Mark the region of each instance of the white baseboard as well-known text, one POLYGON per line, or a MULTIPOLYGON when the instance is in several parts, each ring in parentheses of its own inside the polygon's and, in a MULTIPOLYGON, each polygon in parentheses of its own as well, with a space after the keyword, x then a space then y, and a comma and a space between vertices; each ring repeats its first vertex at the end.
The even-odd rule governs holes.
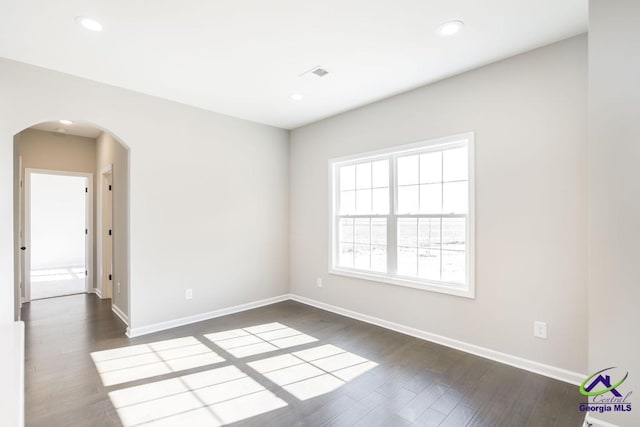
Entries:
POLYGON ((129 324, 128 317, 125 313, 114 304, 112 302, 112 310, 114 314, 115 314, 127 325, 129 324))
POLYGON ((443 336, 424 331, 411 327, 346 309, 294 294, 290 294, 289 298, 298 302, 378 326, 428 341, 432 342, 492 360, 542 375, 575 385, 579 385, 587 375, 578 373, 515 356, 443 336))
POLYGON ((93 288, 93 293, 94 293, 101 299, 103 299, 102 294, 100 290, 101 289, 95 288, 93 288))
POLYGON ((601 420, 591 416, 590 413, 587 413, 583 426, 584 427, 618 427, 617 425, 601 420))
POLYGON ((127 332, 127 336, 131 338, 165 330, 198 322, 207 320, 252 309, 288 300, 290 295, 286 294, 227 308, 220 309, 208 312, 167 321, 134 328, 128 328, 127 332))
MULTIPOLYGON (((256 308, 284 301, 289 299, 321 309, 425 340, 452 348, 555 379, 575 385, 579 385, 587 375, 578 373, 483 347, 424 331, 408 326, 392 322, 294 294, 285 294, 279 296, 181 318, 134 328, 128 327, 126 335, 131 338, 178 327, 256 308)), ((128 325, 128 319, 116 306, 112 305, 113 311, 128 325)), ((616 427, 592 418, 595 427, 616 427)))

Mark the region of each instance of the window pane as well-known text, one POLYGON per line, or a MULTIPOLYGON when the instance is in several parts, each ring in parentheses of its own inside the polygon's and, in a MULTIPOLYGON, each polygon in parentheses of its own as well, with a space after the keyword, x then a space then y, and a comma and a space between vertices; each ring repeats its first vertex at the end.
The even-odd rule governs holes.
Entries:
POLYGON ((371 199, 371 192, 370 188, 365 190, 356 190, 356 209, 355 214, 367 214, 371 213, 372 200, 371 199))
POLYGON ((466 257, 465 252, 451 251, 442 250, 442 280, 448 282, 452 282, 465 283, 465 259, 466 257))
POLYGON ((370 244, 370 218, 356 218, 355 221, 355 243, 370 244))
POLYGON ((466 218, 444 218, 442 223, 443 245, 443 249, 456 250, 465 251, 466 231, 466 218))
POLYGON ((387 245, 387 229, 386 218, 371 218, 371 243, 378 245, 387 245))
POLYGON ((335 261, 339 266, 364 271, 388 273, 393 270, 393 275, 401 278, 445 283, 464 284, 467 279, 467 246, 469 199, 469 151, 467 147, 447 149, 426 146, 420 151, 392 153, 376 158, 365 153, 351 165, 345 166, 338 165, 334 170, 338 180, 336 199, 338 206, 334 216, 338 220, 336 224, 335 261), (389 230, 393 231, 393 248, 388 240, 389 230), (393 261, 393 265, 388 265, 389 258, 393 261))
POLYGON ((411 247, 417 247, 417 218, 399 218, 397 224, 397 242, 398 246, 411 247))
POLYGON ((399 157, 397 160, 397 167, 398 185, 409 185, 418 183, 418 177, 419 173, 418 168, 418 162, 419 156, 415 155, 413 156, 399 157))
POLYGON ((418 225, 418 242, 420 248, 431 248, 440 249, 440 218, 420 218, 418 225))
POLYGON ((384 160, 382 161, 378 161, 373 163, 373 181, 372 183, 374 188, 377 187, 389 187, 389 160, 384 160))
POLYGON ((389 188, 379 188, 373 190, 373 201, 372 199, 373 207, 373 213, 380 214, 389 214, 389 188))
POLYGON ((406 276, 417 277, 417 248, 410 248, 398 247, 398 251, 397 262, 398 263, 397 270, 398 274, 406 276))
POLYGON ((449 150, 443 152, 443 175, 444 181, 449 181, 468 180, 468 168, 467 147, 449 150))
POLYGON ((354 228, 353 230, 354 223, 354 219, 345 218, 340 219, 339 232, 339 241, 343 243, 353 242, 354 234, 354 228))
POLYGON ((387 272, 387 246, 375 246, 375 245, 371 247, 371 270, 381 272, 387 272))
POLYGON ((349 166, 341 167, 339 172, 340 176, 340 190, 342 191, 355 189, 355 166, 349 166))
POLYGON ((442 184, 439 183, 435 184, 426 184, 420 185, 420 212, 425 213, 440 213, 442 210, 442 184))
POLYGON ((402 214, 411 213, 418 213, 418 185, 411 185, 413 186, 398 187, 398 213, 402 214))
POLYGON ((436 183, 442 181, 442 152, 435 152, 433 153, 422 154, 420 157, 420 183, 436 183))
POLYGON ((370 270, 370 247, 371 246, 367 245, 355 244, 354 261, 354 268, 366 270, 370 270))
POLYGON ((355 191, 351 190, 352 191, 342 191, 340 194, 340 214, 353 214, 355 211, 355 191))
POLYGON ((440 249, 419 249, 418 258, 418 276, 421 278, 433 280, 441 280, 440 273, 440 249))
POLYGON ((340 244, 339 262, 339 266, 353 268, 353 244, 340 244))
POLYGON ((357 165, 356 166, 356 188, 360 189, 367 188, 371 188, 371 163, 362 163, 357 165))
POLYGON ((468 194, 467 190, 468 186, 468 181, 461 181, 463 182, 447 183, 443 184, 443 212, 448 213, 467 213, 468 198, 468 194))

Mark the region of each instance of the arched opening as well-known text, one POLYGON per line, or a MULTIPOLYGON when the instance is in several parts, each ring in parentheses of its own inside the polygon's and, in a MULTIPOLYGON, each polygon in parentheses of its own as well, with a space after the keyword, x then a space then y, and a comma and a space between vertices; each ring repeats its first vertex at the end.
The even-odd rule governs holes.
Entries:
MULTIPOLYGON (((20 319, 27 310, 33 310, 32 301, 54 298, 65 298, 70 295, 87 294, 86 298, 100 299, 102 304, 110 304, 113 311, 128 327, 130 316, 129 243, 129 149, 121 140, 105 129, 87 122, 71 121, 63 119, 38 123, 14 134, 14 236, 15 248, 14 271, 14 319, 20 319)), ((51 304, 63 303, 61 299, 51 304)))

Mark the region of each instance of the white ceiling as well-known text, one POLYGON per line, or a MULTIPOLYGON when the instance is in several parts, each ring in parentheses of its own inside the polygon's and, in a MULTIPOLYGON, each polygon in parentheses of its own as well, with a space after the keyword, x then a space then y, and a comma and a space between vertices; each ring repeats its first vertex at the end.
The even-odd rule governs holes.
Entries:
POLYGON ((70 125, 62 124, 58 122, 43 122, 30 128, 34 129, 51 132, 63 135, 72 135, 96 139, 101 134, 102 131, 90 125, 79 123, 74 123, 70 125))
POLYGON ((246 119, 290 129, 537 47, 585 32, 587 28, 587 0, 207 0, 65 0, 0 0, 0 56, 246 119), (440 24, 453 19, 465 21, 464 30, 453 38, 439 38, 435 31, 440 24), (104 32, 90 32, 75 24, 74 18, 81 15, 94 18, 103 24, 104 32), (318 64, 331 73, 323 78, 298 75, 318 64), (289 96, 296 91, 303 94, 304 100, 294 102, 289 96))

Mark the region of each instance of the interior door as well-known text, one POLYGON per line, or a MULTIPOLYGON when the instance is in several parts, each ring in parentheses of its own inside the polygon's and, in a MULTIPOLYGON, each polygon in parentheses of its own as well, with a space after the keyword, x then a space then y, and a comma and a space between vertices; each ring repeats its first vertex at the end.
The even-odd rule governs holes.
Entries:
POLYGON ((28 170, 26 174, 26 231, 25 281, 26 300, 40 299, 87 292, 87 244, 89 231, 87 202, 88 180, 87 176, 69 175, 61 172, 28 170))
POLYGON ((25 244, 24 219, 24 175, 23 170, 22 157, 19 155, 18 162, 19 166, 18 177, 19 182, 18 199, 18 222, 19 244, 20 249, 18 259, 18 279, 19 287, 16 291, 19 309, 17 315, 17 320, 19 320, 21 315, 21 310, 24 297, 25 261, 25 254, 26 248, 25 244))
POLYGON ((103 217, 102 226, 102 275, 101 282, 103 285, 102 294, 103 298, 112 298, 113 294, 113 220, 112 197, 112 173, 110 172, 103 175, 103 187, 102 219, 103 217))

